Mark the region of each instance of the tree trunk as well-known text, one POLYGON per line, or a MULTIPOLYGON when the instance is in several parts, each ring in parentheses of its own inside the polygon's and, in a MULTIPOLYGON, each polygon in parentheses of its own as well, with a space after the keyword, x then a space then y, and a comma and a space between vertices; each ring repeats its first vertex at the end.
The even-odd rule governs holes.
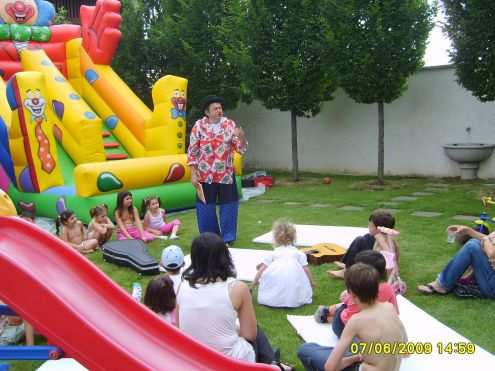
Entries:
POLYGON ((378 106, 378 172, 377 170, 378 180, 377 178, 379 184, 384 184, 384 103, 379 101, 378 106))
POLYGON ((291 110, 291 128, 292 150, 292 168, 293 178, 294 182, 299 180, 298 169, 298 155, 297 132, 297 117, 295 112, 291 110))

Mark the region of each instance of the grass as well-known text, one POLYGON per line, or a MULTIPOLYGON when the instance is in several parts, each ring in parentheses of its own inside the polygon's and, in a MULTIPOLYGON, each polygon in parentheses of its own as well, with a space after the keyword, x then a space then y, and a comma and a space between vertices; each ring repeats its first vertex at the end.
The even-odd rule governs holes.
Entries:
MULTIPOLYGON (((445 229, 448 224, 461 224, 450 218, 457 214, 478 215, 481 210, 480 195, 487 194, 493 189, 483 185, 482 181, 465 182, 447 179, 440 181, 449 184, 449 191, 419 198, 415 201, 401 203, 393 208, 399 210, 395 213, 398 229, 402 232, 399 239, 401 250, 401 276, 408 285, 407 298, 439 320, 490 352, 495 354, 495 338, 493 334, 495 327, 495 300, 484 300, 460 299, 452 295, 446 297, 422 296, 414 288, 419 284, 431 281, 458 249, 455 245, 447 245, 445 229), (410 215, 414 211, 437 211, 443 213, 439 218, 421 218, 410 215)), ((408 195, 426 189, 429 184, 440 180, 420 178, 389 178, 385 187, 377 187, 372 177, 333 176, 331 185, 322 184, 323 175, 302 174, 302 180, 294 184, 285 173, 274 173, 276 184, 263 195, 241 204, 239 219, 237 247, 267 249, 266 245, 255 245, 250 241, 255 237, 269 231, 274 220, 281 217, 286 217, 296 224, 309 224, 355 226, 365 227, 370 213, 394 197, 408 195), (342 211, 337 208, 346 205, 362 206, 364 211, 342 211), (308 207, 315 203, 326 203, 331 206, 325 208, 308 207), (287 201, 300 202, 300 205, 284 205, 287 201), (265 200, 274 200, 270 204, 265 200)), ((301 342, 286 320, 286 313, 312 315, 319 304, 337 303, 339 294, 344 288, 343 282, 327 278, 326 271, 334 265, 323 265, 311 268, 317 284, 314 291, 313 304, 292 310, 272 309, 255 304, 258 322, 267 334, 273 346, 281 348, 283 360, 295 364, 299 370, 303 369, 295 354, 301 342)), ((133 282, 138 281, 145 287, 150 277, 142 277, 131 270, 104 262, 100 254, 94 254, 90 259, 126 290, 130 291, 133 282)), ((195 211, 191 210, 174 215, 182 220, 181 239, 173 242, 178 244, 188 253, 191 240, 197 235, 195 211)), ((166 241, 155 241, 148 246, 150 251, 158 260, 162 249, 170 243, 166 241)), ((34 370, 34 363, 14 362, 14 370, 34 370)))

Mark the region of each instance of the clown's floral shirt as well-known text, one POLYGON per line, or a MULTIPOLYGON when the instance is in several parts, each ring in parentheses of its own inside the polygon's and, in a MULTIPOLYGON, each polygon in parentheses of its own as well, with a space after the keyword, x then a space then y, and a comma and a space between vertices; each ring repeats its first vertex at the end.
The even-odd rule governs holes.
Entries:
POLYGON ((214 183, 218 183, 229 184, 233 183, 233 175, 234 171, 233 164, 234 151, 243 154, 247 148, 247 143, 242 145, 240 139, 233 134, 236 127, 235 122, 224 117, 216 124, 209 123, 208 118, 204 117, 196 122, 191 132, 190 138, 190 142, 187 155, 187 164, 197 166, 200 182, 209 184, 214 183))

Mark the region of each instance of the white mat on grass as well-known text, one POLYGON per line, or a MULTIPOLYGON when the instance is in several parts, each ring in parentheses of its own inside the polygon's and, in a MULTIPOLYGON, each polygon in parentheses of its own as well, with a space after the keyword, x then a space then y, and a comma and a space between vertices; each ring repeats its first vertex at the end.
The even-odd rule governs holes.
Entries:
MULTIPOLYGON (((356 237, 361 236, 368 233, 368 229, 360 227, 325 226, 317 225, 304 225, 296 224, 296 229, 297 237, 296 246, 312 246, 319 243, 334 243, 343 247, 347 248, 356 237)), ((258 243, 271 244, 273 240, 272 233, 271 231, 253 239, 253 243, 258 243)))
MULTIPOLYGON (((262 259, 273 251, 271 250, 259 250, 251 249, 229 248, 237 274, 237 278, 241 280, 246 281, 252 282, 256 274, 256 266, 264 260, 262 259)), ((185 256, 185 267, 189 266, 191 262, 189 254, 185 256)))
POLYGON ((70 358, 63 358, 58 360, 49 360, 43 363, 36 371, 89 371, 74 359, 70 358))
MULTIPOLYGON (((466 338, 437 320, 402 296, 397 296, 399 306, 400 316, 406 328, 409 342, 427 342, 433 344, 433 352, 428 355, 415 354, 402 360, 400 371, 430 371, 434 370, 453 371, 488 370, 495 370, 495 356, 476 345, 476 352, 471 355, 448 354, 445 352, 439 355, 437 345, 441 343, 444 347, 449 343, 470 342, 466 338)), ((329 324, 317 324, 312 316, 299 316, 287 315, 288 320, 302 339, 306 342, 314 342, 324 346, 335 346, 338 340, 329 324)), ((458 307, 456 313, 462 315, 458 307)))

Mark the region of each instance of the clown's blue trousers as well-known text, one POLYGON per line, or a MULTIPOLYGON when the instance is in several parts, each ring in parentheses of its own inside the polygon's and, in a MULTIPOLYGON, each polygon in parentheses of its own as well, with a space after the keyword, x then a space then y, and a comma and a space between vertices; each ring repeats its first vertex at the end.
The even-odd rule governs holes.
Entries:
POLYGON ((239 207, 238 193, 235 180, 233 184, 225 184, 215 183, 209 184, 205 183, 201 183, 207 204, 197 200, 196 205, 196 209, 198 228, 200 233, 209 232, 215 233, 222 237, 226 243, 231 243, 236 240, 238 211, 239 207), (217 203, 219 207, 219 214, 220 224, 218 223, 217 212, 217 203))

